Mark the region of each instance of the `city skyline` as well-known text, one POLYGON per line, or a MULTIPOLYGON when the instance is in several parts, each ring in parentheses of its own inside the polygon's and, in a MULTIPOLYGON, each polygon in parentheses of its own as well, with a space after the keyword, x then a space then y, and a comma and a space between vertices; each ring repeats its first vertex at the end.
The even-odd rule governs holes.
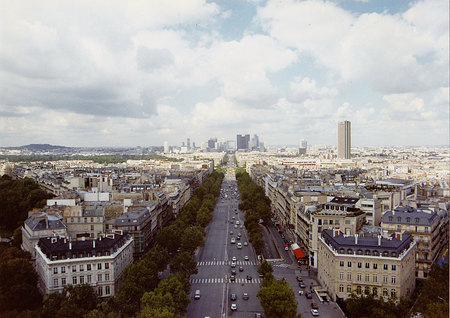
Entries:
POLYGON ((353 147, 372 146, 400 146, 447 145, 449 130, 448 40, 449 36, 448 2, 436 0, 410 1, 367 0, 303 1, 220 1, 124 2, 80 1, 76 3, 16 1, 12 3, 0 0, 4 9, 0 12, 1 42, 0 59, 0 147, 34 144, 50 144, 79 147, 155 145, 179 145, 188 138, 198 146, 213 137, 235 140, 237 134, 257 135, 268 145, 298 145, 301 138, 310 144, 337 145, 336 123, 343 120, 352 121, 352 143, 353 147))

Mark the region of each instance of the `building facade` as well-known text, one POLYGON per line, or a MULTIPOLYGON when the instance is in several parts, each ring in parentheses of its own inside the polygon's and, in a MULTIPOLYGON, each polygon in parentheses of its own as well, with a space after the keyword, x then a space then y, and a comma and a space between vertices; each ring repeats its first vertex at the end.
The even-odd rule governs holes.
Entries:
POLYGON ((39 279, 39 287, 44 294, 61 292, 66 285, 90 284, 97 292, 100 297, 114 296, 118 289, 119 278, 126 267, 133 262, 133 239, 129 234, 109 234, 96 240, 76 241, 72 241, 63 237, 55 237, 41 238, 35 247, 36 251, 36 269, 39 279))
POLYGON ((415 255, 417 246, 412 236, 408 234, 396 233, 394 237, 371 237, 347 236, 337 229, 323 230, 319 238, 318 273, 318 278, 333 300, 346 299, 353 293, 360 295, 367 295, 371 294, 377 297, 400 299, 398 298, 411 296, 415 288, 415 255))

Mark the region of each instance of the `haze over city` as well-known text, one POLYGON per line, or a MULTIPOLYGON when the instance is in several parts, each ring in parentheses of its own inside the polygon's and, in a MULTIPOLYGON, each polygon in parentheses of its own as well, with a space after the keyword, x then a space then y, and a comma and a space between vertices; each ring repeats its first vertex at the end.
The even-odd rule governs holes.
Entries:
POLYGON ((236 134, 258 134, 267 145, 298 144, 303 137, 311 144, 337 145, 336 128, 338 120, 352 121, 352 146, 448 145, 449 123, 449 33, 448 2, 437 0, 412 1, 348 0, 324 1, 222 1, 180 0, 175 1, 37 1, 1 1, 0 24, 1 31, 0 70, 0 146, 15 146, 33 143, 45 143, 69 146, 132 146, 162 145, 164 141, 177 146, 188 137, 199 144, 211 137, 235 139, 236 134))

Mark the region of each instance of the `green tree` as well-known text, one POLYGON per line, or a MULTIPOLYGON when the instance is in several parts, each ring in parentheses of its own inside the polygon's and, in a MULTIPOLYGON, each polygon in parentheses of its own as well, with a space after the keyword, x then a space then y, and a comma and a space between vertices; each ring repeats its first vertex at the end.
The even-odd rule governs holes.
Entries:
POLYGON ((272 265, 267 262, 265 259, 260 265, 257 271, 258 271, 258 273, 264 276, 268 273, 273 273, 273 269, 272 265))
POLYGON ((168 257, 169 257, 168 253, 167 252, 163 247, 159 245, 156 245, 150 249, 145 255, 144 259, 148 262, 154 262, 156 265, 158 271, 160 272, 166 269, 169 261, 168 257))
POLYGON ((203 228, 198 226, 193 226, 186 229, 181 237, 181 248, 186 251, 192 252, 199 247, 204 245, 204 239, 205 233, 203 228))
POLYGON ((289 318, 295 318, 297 315, 297 305, 294 294, 292 290, 289 286, 287 282, 275 281, 268 286, 264 287, 263 286, 256 296, 259 297, 261 304, 264 310, 265 314, 268 318, 276 318, 280 317, 289 318))
POLYGON ((194 274, 198 273, 197 264, 195 260, 187 251, 176 254, 172 260, 170 267, 171 272, 178 272, 184 277, 189 277, 193 274, 194 274))
POLYGON ((169 253, 175 253, 178 249, 180 246, 180 233, 176 224, 171 224, 171 225, 164 227, 161 231, 157 236, 156 240, 158 244, 165 248, 169 253))

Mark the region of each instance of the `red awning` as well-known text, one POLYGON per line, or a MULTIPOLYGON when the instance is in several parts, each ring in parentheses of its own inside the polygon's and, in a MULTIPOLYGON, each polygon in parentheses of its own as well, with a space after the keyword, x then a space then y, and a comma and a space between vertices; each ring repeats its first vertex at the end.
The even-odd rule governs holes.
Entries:
POLYGON ((305 257, 305 253, 303 252, 301 248, 300 248, 293 250, 293 252, 296 258, 299 259, 303 258, 305 257))

